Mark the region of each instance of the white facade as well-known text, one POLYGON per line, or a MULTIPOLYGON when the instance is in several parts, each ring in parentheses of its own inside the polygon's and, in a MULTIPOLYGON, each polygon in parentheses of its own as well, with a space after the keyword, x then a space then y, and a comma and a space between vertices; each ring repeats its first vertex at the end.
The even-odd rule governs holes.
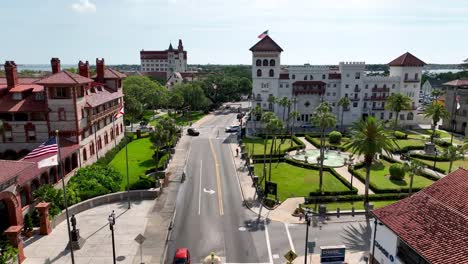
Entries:
POLYGON ((142 50, 140 53, 140 71, 144 73, 153 72, 163 72, 167 73, 167 79, 174 72, 187 72, 187 51, 185 51, 182 44, 182 40, 179 40, 179 43, 177 49, 174 49, 171 43, 167 50, 157 51, 148 51, 142 50))
POLYGON ((367 76, 365 70, 366 63, 362 62, 341 62, 336 66, 314 66, 307 64, 300 66, 280 66, 281 51, 258 51, 252 50, 253 107, 259 105, 265 110, 273 110, 280 118, 284 110, 279 106, 270 104, 267 99, 272 95, 278 98, 287 97, 294 102, 291 111, 295 110, 300 113, 297 124, 310 122, 311 115, 321 101, 327 101, 332 105, 334 113, 341 119, 341 108, 337 104, 341 97, 348 97, 351 102, 349 110, 344 112, 343 124, 348 125, 360 118, 367 116, 374 116, 378 119, 387 120, 394 118, 393 113, 384 109, 386 96, 396 93, 402 93, 409 96, 412 101, 412 110, 400 112, 400 123, 404 125, 416 125, 416 110, 419 99, 420 81, 422 73, 422 67, 398 67, 390 66, 390 76, 367 76), (302 82, 305 90, 313 92, 294 92, 302 82), (317 87, 325 87, 323 92, 317 87), (274 61, 274 67, 269 63, 274 61))

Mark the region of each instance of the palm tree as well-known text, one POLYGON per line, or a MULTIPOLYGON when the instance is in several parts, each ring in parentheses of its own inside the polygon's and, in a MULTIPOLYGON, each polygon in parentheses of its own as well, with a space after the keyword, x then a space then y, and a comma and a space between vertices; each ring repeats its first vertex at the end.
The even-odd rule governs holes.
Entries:
POLYGON ((277 101, 278 105, 280 105, 283 109, 282 121, 284 122, 285 120, 286 108, 291 105, 291 101, 287 98, 289 97, 285 97, 281 98, 281 99, 277 101))
POLYGON ((451 173, 453 164, 453 162, 461 158, 462 157, 461 152, 462 154, 461 148, 453 146, 449 146, 444 152, 443 156, 450 161, 448 174, 449 173, 451 173))
POLYGON ((290 142, 292 148, 293 142, 292 138, 293 136, 293 130, 295 123, 297 119, 300 115, 301 114, 297 111, 292 111, 288 116, 288 123, 289 125, 289 121, 292 119, 292 126, 290 126, 290 142))
POLYGON ((271 111, 274 112, 274 106, 276 102, 277 104, 277 98, 275 96, 271 95, 270 95, 267 100, 269 104, 270 103, 272 106, 271 111))
POLYGON ((431 143, 433 143, 434 138, 437 125, 437 124, 441 119, 445 120, 449 119, 450 115, 450 113, 446 110, 444 106, 438 103, 433 103, 425 108, 424 111, 424 116, 428 118, 432 118, 433 124, 432 123, 432 128, 431 143))
POLYGON ((344 111, 349 108, 351 102, 350 101, 348 97, 343 97, 338 101, 338 105, 342 107, 341 118, 340 123, 341 121, 340 127, 342 132, 344 132, 343 127, 343 121, 344 111))
POLYGON ((258 120, 258 116, 261 116, 263 112, 263 110, 260 105, 257 105, 252 111, 252 115, 253 115, 255 119, 254 124, 254 134, 256 130, 256 124, 258 120))
POLYGON ((390 95, 386 100, 385 110, 386 109, 392 111, 395 113, 395 119, 394 130, 396 130, 398 124, 399 114, 402 110, 407 110, 411 109, 411 104, 412 100, 407 96, 401 93, 397 93, 390 95))
POLYGON ((412 192, 413 181, 414 175, 419 174, 420 174, 425 167, 424 163, 421 162, 417 160, 411 160, 410 162, 406 163, 405 164, 405 170, 409 173, 410 177, 410 181, 408 195, 411 196, 412 192))
POLYGON ((331 107, 327 102, 323 102, 318 106, 316 110, 312 116, 312 123, 316 126, 320 128, 321 135, 320 138, 320 158, 319 179, 320 177, 319 191, 322 192, 323 178, 323 165, 324 155, 325 149, 324 151, 325 139, 325 130, 336 125, 336 116, 331 113, 331 107))
MULTIPOLYGON (((281 120, 279 120, 276 116, 272 118, 269 121, 266 125, 267 131, 269 131, 271 135, 273 135, 280 131, 283 127, 281 120)), ((273 154, 275 151, 276 140, 276 136, 273 136, 273 139, 271 145, 270 152, 269 171, 269 181, 271 181, 271 174, 272 158, 273 154)))
POLYGON ((265 130, 264 128, 265 133, 264 138, 264 150, 263 169, 263 176, 262 181, 266 176, 266 153, 267 147, 268 133, 271 126, 268 126, 268 125, 271 121, 272 120, 276 118, 276 115, 272 112, 263 112, 261 119, 262 122, 265 126, 265 130))
POLYGON ((371 166, 374 160, 375 154, 384 152, 390 155, 391 151, 396 147, 394 140, 381 122, 376 120, 375 117, 369 116, 366 120, 361 119, 355 123, 351 131, 351 136, 350 141, 346 144, 346 148, 349 148, 353 154, 364 155, 364 164, 366 169, 365 192, 364 206, 368 211, 368 203, 370 175, 371 166))
POLYGON ((431 95, 433 99, 433 104, 436 103, 436 99, 442 95, 443 93, 443 91, 439 89, 434 89, 431 91, 431 95))

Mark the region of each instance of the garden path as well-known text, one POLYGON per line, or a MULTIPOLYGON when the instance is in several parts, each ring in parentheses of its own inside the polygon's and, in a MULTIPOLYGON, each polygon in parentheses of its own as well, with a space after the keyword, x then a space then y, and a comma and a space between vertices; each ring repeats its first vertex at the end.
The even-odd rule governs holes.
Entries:
POLYGON ((298 137, 298 139, 302 141, 305 145, 305 149, 307 150, 318 149, 315 146, 308 141, 307 141, 305 137, 298 137))

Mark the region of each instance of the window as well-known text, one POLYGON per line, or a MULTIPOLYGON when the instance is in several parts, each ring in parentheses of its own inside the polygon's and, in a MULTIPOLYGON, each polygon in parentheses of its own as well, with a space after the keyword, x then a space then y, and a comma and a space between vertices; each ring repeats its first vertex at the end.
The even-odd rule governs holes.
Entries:
POLYGON ((327 87, 330 87, 330 83, 329 84, 328 82, 327 87))
POLYGON ((349 84, 347 84, 346 83, 345 88, 349 88, 349 84))
POLYGON ((346 99, 348 96, 347 92, 345 95, 346 99))
POLYGON ((349 78, 350 76, 350 74, 346 74, 346 77, 349 78))
POLYGON ((123 126, 124 125, 120 124, 120 132, 123 133, 123 126))
POLYGON ((280 84, 280 88, 283 88, 283 84, 280 84))
POLYGON ((408 245, 398 238, 397 243, 397 258, 398 258, 404 261, 404 263, 412 263, 425 264, 429 264, 428 262, 423 259, 420 255, 408 246, 408 245))
POLYGON ((263 66, 268 66, 268 61, 269 60, 265 59, 263 61, 263 66))
POLYGON ((354 108, 358 107, 358 102, 353 102, 353 106, 354 108))
POLYGON ((86 161, 87 159, 87 153, 86 148, 84 148, 82 154, 83 152, 83 160, 86 161))
POLYGON ((308 101, 306 101, 304 105, 305 107, 309 107, 310 106, 310 102, 308 101))
POLYGON ((325 95, 330 96, 330 92, 326 92, 328 93, 325 95))
POLYGON ((11 142, 13 141, 12 132, 12 127, 8 124, 4 124, 3 131, 4 141, 7 142, 11 142))
POLYGON ((262 63, 260 59, 257 59, 256 62, 256 66, 261 66, 262 63))
POLYGON ((408 73, 405 73, 404 78, 406 80, 408 80, 408 73))
POLYGON ((395 84, 392 84, 392 89, 395 89, 395 84))
POLYGON ((381 112, 380 115, 380 119, 384 119, 384 117, 385 113, 383 112, 381 112))
POLYGON ((65 121, 66 119, 66 113, 64 108, 59 108, 58 111, 58 117, 59 121, 65 121))
POLYGON ((29 123, 25 125, 26 138, 28 142, 31 141, 36 141, 36 135, 35 126, 31 123, 29 123))
POLYGON ((336 96, 336 92, 333 92, 333 96, 336 96))
POLYGON ((84 95, 84 87, 82 86, 78 87, 77 88, 77 96, 79 97, 83 97, 84 95))
POLYGON ((115 129, 111 128, 110 133, 111 140, 115 139, 114 138, 114 130, 115 129))
POLYGON ((55 98, 61 99, 66 98, 68 97, 67 88, 65 87, 56 87, 55 90, 55 98))
POLYGON ((12 99, 14 100, 18 100, 16 101, 22 100, 22 94, 18 92, 14 92, 13 94, 12 92, 12 99))
POLYGON ((270 66, 275 66, 275 61, 276 60, 272 59, 270 61, 270 66))
POLYGON ((304 80, 307 80, 307 75, 305 75, 304 78, 304 80))
POLYGON ((262 72, 261 69, 258 69, 257 72, 257 77, 261 77, 262 76, 262 72))
POLYGON ((355 86, 355 89, 359 89, 359 85, 357 83, 355 86))
POLYGON ((409 112, 407 115, 407 120, 413 120, 414 116, 412 112, 409 112))
POLYGON ((324 73, 322 76, 323 81, 325 78, 326 80, 326 75, 324 73))
POLYGON ((101 150, 102 148, 102 143, 101 136, 99 136, 97 140, 97 146, 98 150, 101 150))
POLYGON ((355 79, 360 79, 360 72, 356 72, 355 75, 355 79))
POLYGON ((404 114, 400 114, 400 120, 405 120, 405 115, 404 114))
POLYGON ((286 88, 289 88, 289 84, 286 84, 286 88))
POLYGON ((311 76, 310 74, 310 80, 313 80, 314 79, 312 74, 311 76))
POLYGON ((418 80, 418 76, 419 77, 417 72, 416 74, 415 72, 415 80, 418 80))
POLYGON ((292 79, 295 79, 295 74, 292 74, 292 79))
POLYGON ((389 114, 389 118, 387 119, 392 119, 393 115, 393 112, 390 112, 389 114))
POLYGON ((109 142, 107 131, 104 135, 104 142, 106 146, 109 142))
POLYGON ((95 153, 95 148, 94 143, 95 142, 91 141, 90 146, 90 156, 93 156, 95 153))
POLYGON ((337 86, 335 82, 333 85, 333 87, 335 87, 336 89, 337 86))
POLYGON ((365 89, 368 89, 369 85, 367 83, 365 86, 365 89))
POLYGON ((274 77, 274 70, 272 69, 269 70, 269 75, 270 77, 274 77))
POLYGON ((42 92, 39 92, 35 93, 35 100, 38 101, 43 101, 44 99, 44 93, 42 92))

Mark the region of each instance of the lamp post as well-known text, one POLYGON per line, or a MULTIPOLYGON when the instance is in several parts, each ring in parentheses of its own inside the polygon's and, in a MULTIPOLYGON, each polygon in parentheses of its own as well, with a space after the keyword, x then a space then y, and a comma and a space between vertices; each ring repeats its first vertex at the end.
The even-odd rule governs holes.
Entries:
POLYGON ((108 218, 109 226, 109 227, 111 231, 112 236, 112 240, 113 258, 113 263, 116 264, 115 244, 114 235, 115 216, 114 210, 113 210, 111 214, 110 214, 108 218))
POLYGON ((307 210, 306 208, 305 212, 306 230, 305 247, 305 251, 304 264, 307 264, 308 250, 308 240, 309 228, 311 220, 312 215, 308 208, 307 210))
POLYGON ((435 156, 434 160, 433 169, 435 171, 437 159, 438 152, 436 148, 435 150, 435 156))

